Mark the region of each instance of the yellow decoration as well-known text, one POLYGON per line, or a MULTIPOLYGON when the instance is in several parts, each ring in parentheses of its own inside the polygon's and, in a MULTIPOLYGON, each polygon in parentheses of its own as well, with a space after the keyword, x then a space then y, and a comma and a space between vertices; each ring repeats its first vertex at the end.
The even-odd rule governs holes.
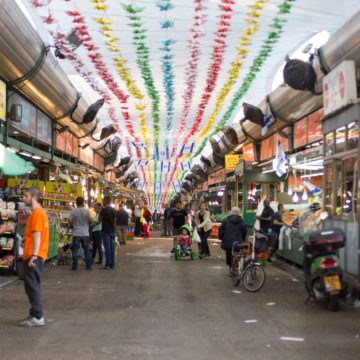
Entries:
MULTIPOLYGON (((228 95, 229 95, 239 76, 241 67, 244 65, 243 59, 245 58, 249 51, 247 47, 251 45, 251 41, 252 37, 249 35, 253 35, 258 29, 259 27, 249 26, 245 28, 245 29, 239 43, 240 46, 237 48, 236 59, 230 64, 230 68, 228 72, 228 78, 221 89, 217 98, 215 102, 215 107, 201 131, 195 138, 195 141, 199 141, 209 132, 216 120, 223 106, 228 95)), ((246 23, 253 23, 253 21, 259 22, 260 21, 254 18, 254 12, 252 12, 247 14, 246 23)), ((249 6, 251 7, 257 4, 258 0, 253 4, 249 6)), ((264 2, 268 0, 264 0, 264 2)))
POLYGON ((39 188, 39 191, 42 192, 44 191, 45 184, 43 181, 22 179, 8 178, 7 183, 8 187, 12 189, 17 189, 22 190, 29 189, 33 187, 35 187, 39 188))

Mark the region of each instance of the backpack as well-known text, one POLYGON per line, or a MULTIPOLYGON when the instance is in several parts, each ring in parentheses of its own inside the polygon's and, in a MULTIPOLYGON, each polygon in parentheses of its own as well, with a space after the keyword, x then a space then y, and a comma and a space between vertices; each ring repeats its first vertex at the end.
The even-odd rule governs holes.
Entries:
POLYGON ((307 62, 297 59, 287 59, 286 64, 283 71, 284 82, 292 88, 298 90, 308 90, 314 92, 315 85, 316 81, 316 74, 314 69, 311 63, 307 62))
POLYGON ((144 217, 147 223, 148 221, 148 223, 151 222, 152 218, 152 213, 151 215, 150 211, 146 211, 144 215, 144 217))

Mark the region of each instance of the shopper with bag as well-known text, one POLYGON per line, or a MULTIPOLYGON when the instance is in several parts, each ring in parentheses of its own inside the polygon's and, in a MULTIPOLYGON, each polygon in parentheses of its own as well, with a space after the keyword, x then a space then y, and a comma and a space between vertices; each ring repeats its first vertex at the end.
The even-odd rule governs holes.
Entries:
POLYGON ((197 231, 201 240, 200 245, 200 252, 199 254, 200 258, 206 257, 210 257, 210 251, 208 243, 208 239, 210 235, 212 229, 211 216, 210 212, 206 208, 206 204, 201 202, 200 206, 199 211, 196 212, 195 217, 195 223, 197 231))

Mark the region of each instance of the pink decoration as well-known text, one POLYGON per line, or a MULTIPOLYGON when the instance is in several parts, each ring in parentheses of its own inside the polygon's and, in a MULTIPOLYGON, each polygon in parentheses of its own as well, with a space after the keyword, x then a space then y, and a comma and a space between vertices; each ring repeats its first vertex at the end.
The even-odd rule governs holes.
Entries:
MULTIPOLYGON (((218 28, 215 34, 216 36, 214 41, 213 52, 211 56, 212 62, 208 70, 208 74, 206 84, 196 116, 191 128, 183 139, 183 144, 187 144, 190 138, 195 135, 199 128, 204 115, 205 110, 210 100, 216 85, 223 61, 225 51, 227 46, 225 40, 229 34, 233 12, 232 5, 236 3, 234 0, 221 0, 221 4, 219 6, 221 13, 219 16, 218 28)), ((165 193, 167 192, 177 169, 181 156, 180 154, 177 154, 175 162, 165 193)), ((173 149, 173 154, 174 156, 174 151, 177 147, 177 142, 176 142, 173 149)), ((180 123, 180 131, 183 130, 181 121, 180 123)), ((192 97, 193 90, 188 91, 192 97)), ((190 82, 190 83, 194 89, 194 83, 190 82)), ((186 109, 186 101, 183 109, 186 109)), ((186 116, 187 118, 188 113, 187 111, 186 116)))

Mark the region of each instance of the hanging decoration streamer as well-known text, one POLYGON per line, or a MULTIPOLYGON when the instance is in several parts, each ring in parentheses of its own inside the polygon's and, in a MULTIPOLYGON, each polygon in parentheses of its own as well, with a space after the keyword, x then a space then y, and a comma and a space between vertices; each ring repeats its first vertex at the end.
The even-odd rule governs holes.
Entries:
MULTIPOLYGON (((224 58, 224 54, 227 47, 226 40, 230 31, 231 25, 231 21, 233 14, 233 5, 237 4, 235 0, 221 0, 221 4, 219 6, 221 13, 219 17, 218 27, 215 33, 215 37, 212 55, 211 54, 212 61, 209 67, 208 72, 205 89, 201 99, 195 119, 191 128, 185 136, 182 144, 186 144, 191 137, 195 135, 200 125, 205 112, 205 110, 215 89, 218 78, 224 58)), ((175 165, 167 185, 167 191, 175 174, 181 155, 177 155, 175 165)))
POLYGON ((140 69, 148 94, 152 101, 152 111, 154 135, 155 145, 159 145, 159 137, 160 129, 159 125, 160 119, 159 111, 160 103, 160 98, 154 83, 154 79, 150 68, 149 59, 149 49, 144 40, 146 39, 146 29, 144 29, 140 14, 142 13, 144 9, 131 4, 127 5, 123 5, 123 7, 128 14, 130 21, 129 25, 132 29, 134 44, 136 47, 137 63, 140 69))
POLYGON ((198 75, 198 66, 201 53, 200 48, 200 38, 204 36, 203 27, 207 19, 207 15, 203 13, 207 8, 203 5, 207 0, 194 0, 195 7, 194 10, 194 21, 190 30, 191 35, 191 39, 188 46, 190 54, 190 58, 186 65, 185 76, 185 80, 186 88, 183 96, 184 102, 179 124, 178 134, 173 145, 172 156, 174 156, 178 146, 178 141, 183 135, 190 110, 195 89, 196 82, 198 75))
MULTIPOLYGON (((122 57, 122 52, 118 44, 118 38, 114 34, 113 24, 116 20, 109 17, 106 11, 107 9, 106 0, 89 0, 96 5, 92 6, 101 13, 101 17, 93 18, 96 23, 100 24, 100 28, 99 32, 106 38, 107 49, 112 53, 114 53, 113 61, 119 75, 126 85, 128 91, 136 100, 143 100, 145 97, 136 85, 130 74, 129 70, 126 66, 126 60, 122 57)), ((147 128, 146 107, 143 103, 139 103, 134 106, 138 112, 140 126, 142 138, 145 144, 145 153, 147 158, 149 158, 149 147, 150 143, 147 128)), ((146 177, 143 177, 144 181, 146 182, 146 177)))
POLYGON ((121 50, 117 43, 119 39, 114 35, 114 31, 113 24, 115 21, 115 19, 110 19, 106 12, 107 8, 106 4, 107 0, 90 0, 91 2, 96 4, 93 7, 100 12, 101 12, 102 16, 97 18, 93 18, 95 22, 101 25, 99 32, 106 38, 106 42, 107 48, 111 53, 114 53, 113 62, 114 60, 114 65, 120 77, 124 82, 130 94, 135 98, 139 100, 143 100, 144 96, 138 88, 132 78, 126 65, 126 60, 123 58, 121 50))
MULTIPOLYGON (((166 38, 161 41, 162 47, 159 49, 164 53, 161 58, 162 63, 163 81, 166 97, 166 115, 165 138, 165 148, 169 148, 169 140, 172 128, 174 112, 175 91, 174 88, 174 77, 173 56, 171 52, 172 50, 171 46, 175 44, 175 41, 167 37, 167 30, 166 32, 166 38)), ((163 11, 166 19, 168 10, 175 8, 174 7, 169 0, 160 0, 156 3, 162 13, 163 11)), ((161 20, 160 23, 161 28, 166 30, 174 26, 174 22, 167 20, 161 20)), ((163 184, 163 167, 161 167, 160 174, 160 183, 163 184)), ((158 202, 161 197, 161 192, 160 193, 158 197, 158 202)), ((161 187, 161 191, 163 190, 163 187, 161 187)))
POLYGON ((218 27, 215 33, 215 44, 213 47, 213 52, 211 56, 212 62, 209 68, 205 87, 194 122, 191 128, 184 138, 183 143, 187 143, 190 137, 195 135, 200 125, 206 108, 215 89, 218 78, 224 58, 224 54, 227 47, 226 40, 231 28, 231 21, 233 14, 233 5, 237 4, 235 0, 221 0, 221 4, 219 6, 221 13, 219 17, 218 27))
MULTIPOLYGON (((98 52, 90 35, 89 30, 85 22, 84 16, 77 11, 66 11, 66 14, 71 17, 74 25, 74 29, 76 34, 87 50, 87 55, 88 57, 94 65, 99 75, 118 100, 122 103, 121 108, 122 115, 124 119, 125 125, 130 135, 137 141, 139 141, 139 139, 135 133, 127 105, 128 96, 121 90, 113 77, 107 68, 102 55, 98 52)), ((119 124, 117 123, 114 125, 119 129, 119 124)))
POLYGON ((287 21, 286 17, 291 11, 293 4, 296 0, 286 0, 277 8, 279 9, 276 16, 273 20, 271 26, 271 30, 268 34, 267 38, 263 43, 258 54, 253 61, 251 67, 238 91, 236 92, 228 109, 216 127, 202 142, 200 146, 195 153, 193 157, 200 155, 206 144, 209 138, 219 131, 229 122, 238 106, 238 105, 241 100, 249 90, 258 73, 262 70, 262 67, 266 60, 271 54, 276 44, 280 38, 284 27, 287 21))
POLYGON ((263 13, 259 12, 264 8, 265 4, 269 0, 255 0, 253 4, 249 5, 249 8, 253 11, 247 13, 245 21, 247 25, 243 32, 241 37, 239 40, 239 45, 236 50, 236 56, 230 67, 227 80, 222 87, 216 100, 215 107, 201 131, 196 135, 195 140, 197 141, 205 136, 209 131, 213 125, 225 102, 227 97, 230 93, 239 77, 240 71, 249 52, 249 48, 252 44, 251 40, 254 34, 256 34, 259 29, 259 19, 263 13))
MULTIPOLYGON (((160 123, 160 98, 154 83, 154 79, 149 62, 149 49, 145 42, 146 38, 146 30, 143 26, 142 19, 140 14, 145 10, 132 4, 124 5, 123 3, 123 8, 127 13, 130 21, 129 25, 132 29, 134 44, 136 48, 137 62, 144 81, 149 96, 152 101, 152 105, 151 107, 152 111, 153 125, 154 141, 155 147, 159 147, 160 123)), ((157 161, 154 164, 154 182, 157 182, 157 161)))

